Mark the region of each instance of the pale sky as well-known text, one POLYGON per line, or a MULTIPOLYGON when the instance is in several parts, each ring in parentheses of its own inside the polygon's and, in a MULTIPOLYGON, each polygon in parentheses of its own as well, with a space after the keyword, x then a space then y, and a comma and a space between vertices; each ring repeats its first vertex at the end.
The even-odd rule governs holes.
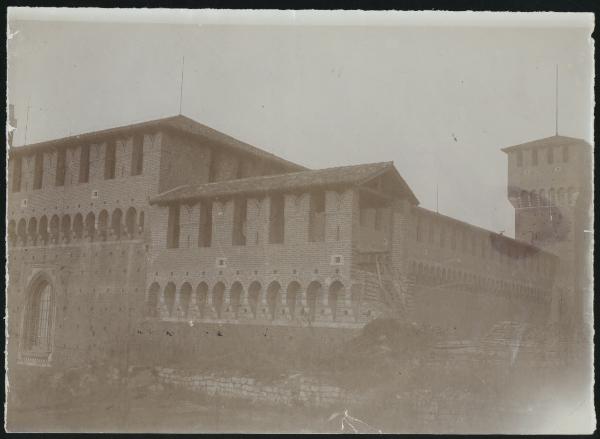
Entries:
POLYGON ((182 60, 185 55, 182 114, 241 140, 311 168, 392 160, 424 207, 435 210, 437 184, 439 212, 513 237, 514 233, 514 212, 506 197, 506 157, 499 148, 555 134, 555 67, 559 64, 559 134, 593 140, 593 63, 592 18, 579 16, 511 17, 506 14, 490 26, 473 13, 459 22, 438 16, 435 23, 424 19, 402 20, 403 15, 388 15, 385 27, 363 15, 352 21, 322 19, 318 25, 290 14, 255 25, 230 19, 224 26, 225 13, 211 19, 184 12, 174 15, 153 11, 169 23, 139 23, 142 13, 136 13, 137 23, 112 23, 108 20, 130 21, 132 12, 91 12, 84 18, 65 17, 65 11, 33 17, 45 21, 18 21, 13 9, 9 18, 8 65, 9 102, 15 105, 17 124, 15 145, 30 143, 178 114, 182 60))

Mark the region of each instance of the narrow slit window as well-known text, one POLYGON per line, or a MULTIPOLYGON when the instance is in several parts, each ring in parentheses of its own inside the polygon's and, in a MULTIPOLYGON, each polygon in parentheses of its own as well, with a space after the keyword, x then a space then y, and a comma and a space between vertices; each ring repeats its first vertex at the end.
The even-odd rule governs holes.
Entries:
POLYGON ((90 157, 90 145, 84 145, 81 147, 80 156, 79 179, 79 183, 85 183, 89 182, 90 157))
POLYGON ((280 193, 271 197, 271 199, 269 229, 269 243, 273 244, 278 243, 284 243, 284 197, 280 193))
POLYGON ((234 202, 234 216, 233 220, 232 243, 234 245, 246 245, 246 229, 247 207, 247 199, 235 199, 234 202))
POLYGON ((309 225, 309 241, 312 242, 324 241, 325 229, 325 196, 324 192, 320 192, 311 194, 310 202, 309 225))
POLYGON ((549 147, 547 150, 547 163, 549 164, 553 164, 554 162, 554 152, 553 147, 549 147))
POLYGON ((199 232, 198 247, 210 247, 212 244, 212 201, 203 202, 200 208, 200 217, 199 232))
POLYGON ((113 140, 106 143, 105 148, 105 164, 104 175, 105 179, 115 179, 116 163, 116 142, 113 140))
POLYGON ((169 207, 168 219, 167 234, 167 248, 179 248, 180 222, 180 210, 179 205, 173 205, 169 207))
POLYGON ((567 163, 569 159, 569 150, 568 146, 564 146, 562 149, 563 161, 565 163, 567 163))
POLYGON ((44 155, 40 152, 35 155, 35 161, 33 189, 42 189, 44 159, 44 155))
POLYGON ((57 151, 56 177, 55 182, 55 186, 64 186, 65 182, 66 166, 66 149, 62 148, 57 151))
POLYGON ((131 170, 131 176, 141 175, 143 171, 143 135, 139 134, 134 136, 133 141, 132 153, 131 170))

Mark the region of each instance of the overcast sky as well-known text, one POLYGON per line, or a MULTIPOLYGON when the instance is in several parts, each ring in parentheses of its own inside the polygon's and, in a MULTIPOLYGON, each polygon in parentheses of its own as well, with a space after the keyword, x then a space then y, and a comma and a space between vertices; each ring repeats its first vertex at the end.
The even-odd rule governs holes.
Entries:
POLYGON ((44 21, 17 21, 13 10, 9 43, 9 102, 15 105, 17 121, 14 144, 19 145, 178 114, 182 60, 185 55, 182 113, 204 124, 290 160, 312 168, 336 166, 366 162, 393 161, 424 207, 436 210, 436 185, 439 189, 439 212, 493 230, 514 236, 514 212, 506 198, 506 157, 499 148, 555 134, 555 66, 559 64, 559 133, 591 141, 593 105, 593 49, 591 19, 573 20, 537 17, 537 22, 503 17, 492 25, 482 25, 474 14, 459 23, 439 16, 436 20, 389 21, 382 27, 362 16, 360 20, 316 25, 292 17, 255 24, 223 24, 223 18, 173 14, 167 23, 109 23, 120 16, 105 10, 102 17, 89 13, 84 22, 58 13, 44 21))

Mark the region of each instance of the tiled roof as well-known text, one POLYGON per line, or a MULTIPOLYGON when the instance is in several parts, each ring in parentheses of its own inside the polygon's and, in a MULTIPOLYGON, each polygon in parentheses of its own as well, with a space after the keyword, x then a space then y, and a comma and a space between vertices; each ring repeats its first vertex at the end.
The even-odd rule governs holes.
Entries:
POLYGON ((335 186, 363 183, 388 171, 394 172, 404 190, 412 200, 418 203, 411 190, 397 172, 392 162, 377 163, 338 167, 316 170, 311 170, 275 175, 261 176, 196 185, 181 186, 158 195, 149 202, 154 203, 166 203, 174 201, 183 201, 204 198, 212 198, 222 196, 228 196, 240 194, 254 194, 288 190, 305 189, 314 187, 335 186))
POLYGON ((291 171, 305 170, 306 168, 236 139, 182 115, 170 117, 105 129, 62 138, 11 148, 11 153, 27 153, 43 149, 47 149, 63 145, 84 142, 93 142, 107 137, 128 134, 133 131, 156 127, 161 128, 166 128, 190 135, 210 140, 235 150, 264 159, 272 163, 280 165, 291 171))
POLYGON ((507 152, 517 149, 526 148, 549 146, 559 146, 575 144, 582 145, 590 146, 585 140, 581 139, 564 136, 557 135, 549 137, 535 140, 503 148, 502 147, 502 151, 507 152))

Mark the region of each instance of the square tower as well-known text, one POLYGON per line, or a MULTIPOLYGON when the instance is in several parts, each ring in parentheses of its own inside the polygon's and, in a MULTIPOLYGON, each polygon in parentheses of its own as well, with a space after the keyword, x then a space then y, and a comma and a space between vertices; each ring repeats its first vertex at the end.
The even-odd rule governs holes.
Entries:
POLYGON ((584 289, 590 284, 591 274, 587 268, 587 257, 590 253, 591 177, 592 164, 591 147, 585 140, 556 135, 546 138, 508 147, 501 149, 508 155, 508 197, 515 210, 515 238, 544 249, 558 256, 557 289, 553 302, 551 322, 560 323, 560 327, 569 334, 575 334, 581 326, 587 312, 591 315, 591 308, 583 303, 584 289))

